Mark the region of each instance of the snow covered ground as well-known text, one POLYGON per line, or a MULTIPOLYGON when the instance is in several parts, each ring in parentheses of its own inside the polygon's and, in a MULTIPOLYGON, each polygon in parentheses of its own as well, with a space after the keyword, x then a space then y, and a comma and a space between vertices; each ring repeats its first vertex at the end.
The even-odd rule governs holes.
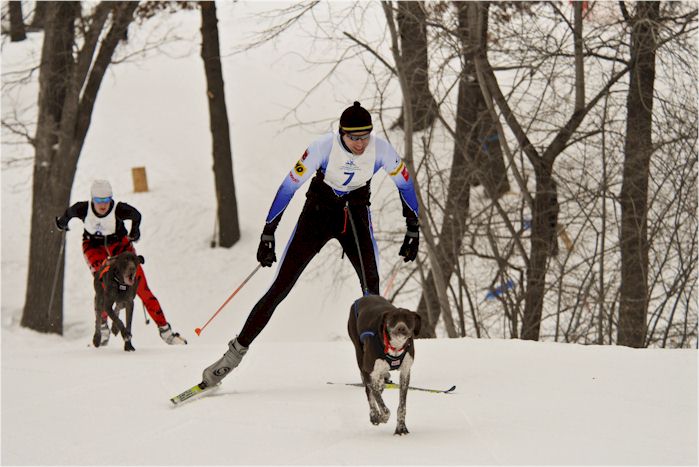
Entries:
MULTIPOLYGON (((3 329, 3 399, 2 464, 43 465, 116 465, 349 464, 445 465, 560 464, 695 465, 697 461, 697 429, 696 352, 689 350, 639 350, 513 341, 445 340, 417 342, 412 384, 440 388, 457 385, 455 394, 409 393, 406 422, 411 434, 403 437, 393 436, 398 391, 386 390, 386 401, 393 414, 387 425, 371 426, 362 388, 326 385, 326 381, 351 382, 359 380, 350 342, 271 342, 261 339, 216 393, 172 409, 168 398, 198 382, 202 369, 226 350, 224 341, 204 345, 196 340, 188 347, 167 348, 141 326, 135 332, 136 353, 123 352, 118 338, 103 349, 88 348, 88 329, 81 338, 63 339, 16 329, 3 329)), ((344 306, 331 312, 345 314, 344 306)))
MULTIPOLYGON (((121 339, 113 337, 108 348, 89 347, 92 330, 92 292, 89 274, 80 251, 81 222, 74 220, 66 237, 65 336, 41 335, 19 327, 26 281, 32 170, 29 146, 2 145, 2 465, 33 465, 446 464, 634 464, 697 465, 697 352, 693 350, 649 350, 512 341, 467 339, 418 341, 412 385, 439 388, 457 385, 455 394, 409 393, 407 415, 408 437, 393 437, 398 392, 386 391, 387 402, 393 413, 388 425, 371 426, 364 392, 357 387, 326 385, 360 380, 346 330, 347 310, 361 290, 348 262, 330 245, 316 258, 233 375, 212 395, 174 409, 167 399, 199 381, 202 369, 220 356, 273 276, 273 270, 263 268, 199 337, 194 334, 256 264, 254 254, 266 213, 279 183, 311 140, 328 128, 320 125, 287 128, 279 121, 301 96, 300 84, 308 79, 302 61, 288 50, 310 50, 296 38, 225 59, 224 68, 231 126, 242 240, 229 250, 209 248, 215 217, 212 165, 203 73, 196 42, 188 47, 191 53, 163 54, 110 69, 102 88, 75 181, 72 202, 86 199, 93 178, 110 178, 118 198, 136 206, 143 213, 142 238, 135 246, 146 258, 145 272, 173 327, 190 340, 187 347, 168 347, 160 340, 153 324, 145 325, 138 302, 134 331, 135 354, 121 351, 121 339), (146 166, 150 192, 133 194, 130 171, 133 166, 146 166)), ((330 81, 303 109, 319 120, 338 114, 360 91, 362 80, 330 81)), ((245 2, 220 8, 222 45, 236 43, 243 31, 235 21, 256 8, 245 2)), ((3 46, 3 72, 26 65, 42 43, 35 33, 28 42, 3 46)), ((279 254, 304 200, 300 192, 285 214, 277 236, 279 254)), ((182 35, 196 38, 199 21, 197 11, 170 19, 182 35)), ((25 108, 35 101, 30 88, 15 100, 3 98, 3 112, 25 108)), ((400 216, 376 222, 401 222, 400 216)), ((384 280, 392 263, 382 267, 384 280)))

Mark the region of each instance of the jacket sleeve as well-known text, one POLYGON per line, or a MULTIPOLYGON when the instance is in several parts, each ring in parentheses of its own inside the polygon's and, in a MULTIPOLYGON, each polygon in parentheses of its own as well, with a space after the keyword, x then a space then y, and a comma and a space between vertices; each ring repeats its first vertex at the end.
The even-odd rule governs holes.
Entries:
POLYGON ((276 194, 266 219, 265 233, 273 234, 284 212, 297 190, 322 166, 324 161, 327 163, 327 155, 324 146, 319 139, 310 145, 283 180, 276 194))
POLYGON ((118 219, 131 221, 131 229, 133 232, 135 228, 137 230, 139 229, 142 216, 138 210, 132 206, 126 203, 122 202, 118 202, 115 208, 115 214, 118 219))
POLYGON ((407 167, 395 150, 387 141, 381 141, 380 146, 377 144, 377 156, 379 162, 398 189, 400 196, 402 207, 402 212, 408 225, 417 225, 418 221, 419 207, 412 179, 407 167))
POLYGON ((65 210, 63 217, 69 220, 76 217, 84 221, 87 215, 88 203, 87 201, 82 201, 74 204, 65 210))

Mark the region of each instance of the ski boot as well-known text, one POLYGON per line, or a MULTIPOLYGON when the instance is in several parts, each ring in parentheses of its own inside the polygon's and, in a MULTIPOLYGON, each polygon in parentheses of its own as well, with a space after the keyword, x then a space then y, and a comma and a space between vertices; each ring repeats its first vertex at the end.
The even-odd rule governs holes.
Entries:
POLYGON ((167 324, 158 327, 160 338, 169 345, 186 345, 187 341, 178 334, 180 333, 173 332, 169 323, 165 323, 167 324))
POLYGON ((239 365, 248 350, 248 347, 244 347, 238 342, 237 338, 230 341, 228 344, 229 349, 224 353, 222 357, 203 371, 202 380, 205 387, 211 387, 216 385, 231 371, 239 365))

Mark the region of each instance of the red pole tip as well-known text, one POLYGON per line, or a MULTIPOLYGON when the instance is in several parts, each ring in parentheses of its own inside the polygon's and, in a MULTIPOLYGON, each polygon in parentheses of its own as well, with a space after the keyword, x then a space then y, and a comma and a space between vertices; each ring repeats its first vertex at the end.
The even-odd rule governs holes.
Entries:
POLYGON ((199 336, 201 333, 201 329, 199 328, 195 328, 195 333, 199 336))

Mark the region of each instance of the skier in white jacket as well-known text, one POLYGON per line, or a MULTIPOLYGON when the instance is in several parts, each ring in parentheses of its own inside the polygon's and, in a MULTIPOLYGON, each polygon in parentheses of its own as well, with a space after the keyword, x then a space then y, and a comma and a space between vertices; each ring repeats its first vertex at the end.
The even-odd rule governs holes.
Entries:
POLYGON ((408 229, 399 253, 407 262, 416 259, 419 242, 418 204, 410 174, 395 150, 387 141, 374 135, 371 114, 356 101, 341 114, 339 131, 328 134, 311 143, 280 186, 269 211, 256 256, 262 266, 269 267, 276 261, 274 234, 284 211, 298 188, 312 177, 305 204, 295 229, 282 255, 274 281, 268 290, 252 309, 239 335, 228 343, 228 349, 222 357, 203 371, 203 383, 204 387, 216 385, 241 361, 251 343, 267 324, 276 308, 288 294, 309 262, 331 238, 337 239, 356 271, 365 294, 379 294, 378 255, 377 245, 373 235, 370 208, 370 183, 373 176, 379 169, 384 169, 398 188, 408 229), (363 275, 366 283, 362 284, 363 275))

